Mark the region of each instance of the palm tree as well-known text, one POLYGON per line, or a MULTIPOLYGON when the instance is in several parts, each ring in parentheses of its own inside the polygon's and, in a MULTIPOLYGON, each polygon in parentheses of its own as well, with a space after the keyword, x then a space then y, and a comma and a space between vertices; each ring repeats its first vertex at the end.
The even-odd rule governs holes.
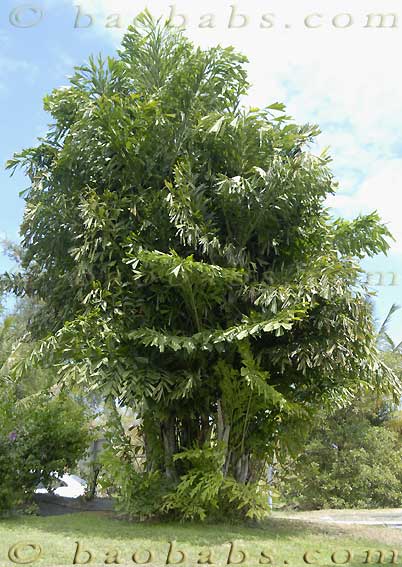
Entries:
MULTIPOLYGON (((394 315, 401 307, 393 302, 384 320, 381 325, 377 334, 377 340, 378 348, 383 352, 382 356, 387 365, 391 367, 396 374, 401 375, 402 373, 402 341, 396 343, 390 336, 388 332, 389 323, 394 315)), ((386 426, 396 432, 402 437, 402 400, 400 400, 399 407, 389 414, 386 422, 386 426)))
POLYGON ((389 311, 381 325, 377 335, 377 343, 380 350, 387 352, 399 353, 402 352, 402 341, 397 344, 395 343, 388 333, 388 327, 391 319, 396 311, 398 311, 402 307, 394 303, 393 303, 389 311))

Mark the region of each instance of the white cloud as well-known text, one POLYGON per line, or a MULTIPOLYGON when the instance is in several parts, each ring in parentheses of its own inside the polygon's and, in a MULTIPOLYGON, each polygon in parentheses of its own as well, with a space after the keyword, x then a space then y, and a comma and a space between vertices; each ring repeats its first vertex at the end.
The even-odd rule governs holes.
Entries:
POLYGON ((350 218, 355 216, 360 213, 365 213, 377 210, 383 220, 386 224, 396 240, 392 247, 392 251, 402 255, 402 223, 401 219, 402 203, 402 158, 389 161, 385 161, 377 164, 377 170, 367 177, 361 185, 353 195, 336 195, 328 199, 328 205, 350 218))

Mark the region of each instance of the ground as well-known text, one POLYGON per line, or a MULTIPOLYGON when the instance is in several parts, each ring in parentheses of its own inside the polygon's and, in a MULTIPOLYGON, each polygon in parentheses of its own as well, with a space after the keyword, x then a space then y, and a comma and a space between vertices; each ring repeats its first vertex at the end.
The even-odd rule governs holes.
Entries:
POLYGON ((29 559, 38 559, 30 564, 47 566, 72 565, 79 541, 80 549, 76 560, 82 564, 101 565, 119 562, 123 565, 148 564, 154 566, 166 565, 169 547, 171 546, 170 562, 178 564, 183 557, 180 552, 186 554, 186 560, 180 564, 196 566, 197 562, 208 559, 218 567, 228 564, 231 541, 233 546, 231 560, 233 564, 244 558, 243 566, 251 566, 271 563, 278 567, 298 567, 314 564, 320 567, 325 565, 346 564, 354 566, 377 561, 380 555, 374 551, 383 550, 385 563, 390 563, 392 558, 391 550, 399 550, 400 560, 394 552, 394 563, 402 564, 402 534, 400 530, 370 526, 318 524, 300 520, 279 518, 274 515, 257 526, 211 525, 168 523, 135 523, 116 518, 109 512, 86 512, 48 517, 28 516, 0 520, 0 567, 15 565, 29 559), (371 557, 367 562, 368 550, 372 550, 371 557), (43 549, 39 559, 39 546, 43 549))
POLYGON ((394 509, 362 510, 364 509, 334 510, 322 510, 306 512, 285 512, 277 513, 275 516, 290 519, 295 519, 312 522, 340 524, 345 525, 350 524, 387 526, 402 529, 402 509, 394 509))

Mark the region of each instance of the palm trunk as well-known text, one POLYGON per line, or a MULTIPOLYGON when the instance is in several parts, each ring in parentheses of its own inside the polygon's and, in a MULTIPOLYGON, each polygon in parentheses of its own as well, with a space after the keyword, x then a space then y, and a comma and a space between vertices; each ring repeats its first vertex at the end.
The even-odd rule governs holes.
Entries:
POLYGON ((161 423, 161 431, 163 443, 165 458, 165 473, 167 478, 173 481, 177 481, 178 477, 173 459, 173 455, 177 452, 176 431, 175 422, 175 418, 172 415, 161 423))

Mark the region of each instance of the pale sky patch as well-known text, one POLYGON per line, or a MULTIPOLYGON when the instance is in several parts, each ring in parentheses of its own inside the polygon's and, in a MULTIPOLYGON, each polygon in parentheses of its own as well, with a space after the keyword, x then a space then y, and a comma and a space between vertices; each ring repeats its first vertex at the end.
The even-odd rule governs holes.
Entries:
POLYGON ((378 169, 365 179, 357 189, 353 195, 336 195, 328 199, 328 204, 340 211, 344 215, 350 218, 355 216, 361 213, 365 213, 377 210, 383 220, 386 224, 396 240, 392 247, 392 251, 402 255, 402 224, 401 220, 402 202, 402 159, 395 159, 377 163, 378 169))

